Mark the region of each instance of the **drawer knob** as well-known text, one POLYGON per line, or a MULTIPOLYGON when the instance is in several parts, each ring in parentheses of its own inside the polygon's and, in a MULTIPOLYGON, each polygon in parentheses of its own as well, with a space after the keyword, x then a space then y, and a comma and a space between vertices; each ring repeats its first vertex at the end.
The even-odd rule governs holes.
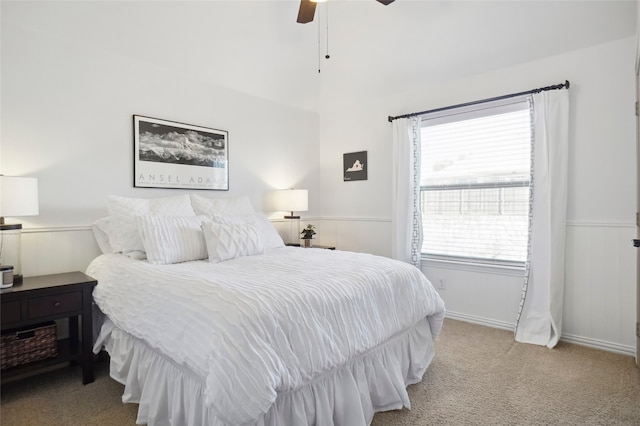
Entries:
POLYGON ((54 302, 53 306, 56 308, 60 307, 61 305, 62 304, 58 301, 54 302))

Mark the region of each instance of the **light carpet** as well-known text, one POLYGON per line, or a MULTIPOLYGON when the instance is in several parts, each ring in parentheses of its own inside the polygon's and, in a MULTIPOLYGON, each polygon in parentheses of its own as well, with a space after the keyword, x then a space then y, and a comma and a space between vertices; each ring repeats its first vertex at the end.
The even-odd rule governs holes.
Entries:
MULTIPOLYGON (((375 414, 372 426, 480 425, 640 425, 640 372, 633 357, 616 354, 562 342, 554 350, 515 342, 512 332, 447 319, 436 345, 436 355, 422 382, 408 387, 412 409, 375 414)), ((0 423, 4 426, 92 425, 117 426, 135 424, 137 405, 121 403, 123 386, 108 377, 108 363, 99 361, 96 365, 96 381, 86 386, 81 385, 81 371, 79 367, 61 369, 3 385, 0 401, 0 423)))

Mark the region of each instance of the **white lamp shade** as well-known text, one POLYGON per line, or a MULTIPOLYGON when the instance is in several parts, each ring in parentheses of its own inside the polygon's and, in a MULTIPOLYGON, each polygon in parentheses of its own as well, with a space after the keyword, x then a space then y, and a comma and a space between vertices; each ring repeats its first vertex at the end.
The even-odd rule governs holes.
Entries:
POLYGON ((270 203, 273 210, 280 211, 288 211, 292 212, 297 211, 308 211, 308 190, 304 189, 289 189, 285 190, 281 190, 270 192, 270 203))
POLYGON ((27 177, 18 177, 0 176, 0 217, 9 217, 32 216, 39 214, 37 178, 27 177))

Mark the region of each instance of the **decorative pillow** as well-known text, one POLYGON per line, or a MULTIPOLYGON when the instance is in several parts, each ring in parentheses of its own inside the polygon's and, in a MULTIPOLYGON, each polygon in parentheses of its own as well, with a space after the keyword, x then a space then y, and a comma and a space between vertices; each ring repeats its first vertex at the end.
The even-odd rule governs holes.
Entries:
POLYGON ((216 263, 240 257, 260 254, 264 253, 265 248, 257 229, 255 223, 249 223, 228 225, 214 222, 204 221, 202 224, 209 258, 209 262, 216 263))
POLYGON ((236 198, 217 198, 213 199, 200 196, 196 194, 190 194, 191 202, 194 210, 197 214, 206 215, 218 214, 221 215, 242 215, 256 213, 250 202, 249 198, 245 196, 236 198))
POLYGON ((196 216, 191 204, 189 194, 179 196, 150 199, 141 199, 116 196, 110 196, 108 199, 108 211, 111 216, 111 226, 112 234, 109 235, 110 243, 114 252, 121 252, 125 254, 135 251, 144 251, 144 247, 140 238, 137 228, 135 217, 147 214, 160 215, 183 216, 196 216))
POLYGON ((231 216, 215 214, 207 216, 213 221, 217 223, 231 225, 239 224, 254 223, 259 234, 264 244, 265 249, 269 249, 282 247, 285 245, 282 239, 273 225, 265 215, 261 212, 255 212, 257 213, 231 216))
POLYGON ((207 249, 199 217, 193 216, 167 216, 145 215, 136 217, 136 221, 147 256, 148 262, 155 264, 170 264, 205 259, 207 258, 207 249))

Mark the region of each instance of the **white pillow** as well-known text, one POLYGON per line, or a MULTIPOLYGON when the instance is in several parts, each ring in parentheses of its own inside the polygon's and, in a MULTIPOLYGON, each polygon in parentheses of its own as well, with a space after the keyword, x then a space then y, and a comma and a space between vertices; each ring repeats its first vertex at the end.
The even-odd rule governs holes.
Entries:
POLYGON ((262 212, 256 213, 257 217, 256 222, 265 244, 265 248, 269 249, 276 248, 284 247, 285 243, 274 226, 271 222, 262 212))
POLYGON ((193 216, 167 216, 145 215, 136 217, 136 221, 147 256, 148 262, 155 264, 170 264, 205 259, 207 258, 207 249, 199 217, 193 216))
POLYGON ((125 254, 135 251, 144 251, 144 247, 140 238, 137 228, 135 217, 147 214, 160 215, 183 216, 196 216, 191 204, 189 194, 179 196, 149 199, 130 198, 117 196, 110 196, 108 199, 108 211, 111 216, 111 225, 112 235, 110 235, 110 243, 114 252, 121 252, 125 254))
POLYGON ((264 253, 265 248, 254 223, 247 223, 230 225, 213 222, 204 221, 202 224, 210 263, 216 263, 240 257, 260 254, 264 253))
POLYGON ((249 198, 246 196, 235 198, 217 198, 213 199, 200 196, 196 194, 190 194, 192 206, 196 214, 205 215, 219 214, 220 215, 237 215, 250 214, 256 212, 250 202, 249 198))
MULTIPOLYGON (((116 228, 113 223, 114 222, 110 216, 98 220, 92 224, 93 233, 97 243, 102 253, 116 253, 111 244, 111 241, 115 241, 117 234, 116 228)), ((127 252, 126 256, 139 260, 143 260, 146 259, 146 253, 143 251, 137 250, 127 252)))
POLYGON ((109 239, 109 235, 112 234, 111 227, 111 222, 110 217, 104 217, 92 223, 91 227, 96 241, 102 253, 113 253, 113 249, 110 243, 109 239))
POLYGON ((273 225, 265 215, 261 212, 256 212, 256 213, 233 216, 215 214, 206 216, 216 223, 231 225, 236 224, 255 223, 257 231, 264 244, 265 249, 269 249, 282 247, 285 245, 281 237, 273 225))

